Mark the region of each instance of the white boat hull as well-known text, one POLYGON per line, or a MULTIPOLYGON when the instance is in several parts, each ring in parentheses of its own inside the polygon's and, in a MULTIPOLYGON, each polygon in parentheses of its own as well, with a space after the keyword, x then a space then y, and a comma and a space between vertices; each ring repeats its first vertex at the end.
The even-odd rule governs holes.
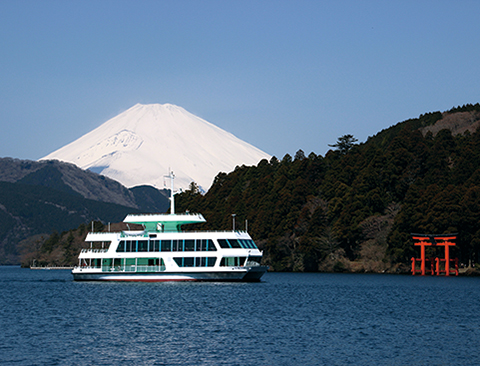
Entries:
POLYGON ((220 282, 224 281, 237 282, 253 282, 260 281, 260 279, 269 268, 265 266, 260 266, 256 267, 248 267, 227 269, 219 271, 197 272, 173 272, 137 273, 89 271, 73 270, 72 273, 75 281, 123 281, 146 282, 190 281, 205 281, 220 282))

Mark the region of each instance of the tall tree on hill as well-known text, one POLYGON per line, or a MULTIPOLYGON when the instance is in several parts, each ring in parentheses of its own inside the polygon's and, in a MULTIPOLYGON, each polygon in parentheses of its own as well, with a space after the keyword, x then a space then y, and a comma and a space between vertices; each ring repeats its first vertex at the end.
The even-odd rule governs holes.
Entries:
POLYGON ((334 148, 338 151, 343 155, 350 151, 353 146, 355 145, 358 140, 358 139, 354 138, 354 136, 350 134, 348 134, 342 136, 338 138, 337 143, 332 145, 327 145, 334 148))

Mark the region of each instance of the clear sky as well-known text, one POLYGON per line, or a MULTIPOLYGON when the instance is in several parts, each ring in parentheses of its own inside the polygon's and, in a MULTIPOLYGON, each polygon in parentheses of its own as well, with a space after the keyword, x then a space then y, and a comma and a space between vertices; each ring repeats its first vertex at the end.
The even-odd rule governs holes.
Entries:
POLYGON ((213 0, 130 1, 120 0, 0 0, 0 156, 36 160, 69 143, 137 103, 172 103, 180 106, 278 158, 301 149, 308 155, 311 151, 323 155, 339 136, 352 133, 360 142, 395 123, 437 110, 444 111, 456 106, 480 101, 480 1, 405 0, 397 1, 213 0))

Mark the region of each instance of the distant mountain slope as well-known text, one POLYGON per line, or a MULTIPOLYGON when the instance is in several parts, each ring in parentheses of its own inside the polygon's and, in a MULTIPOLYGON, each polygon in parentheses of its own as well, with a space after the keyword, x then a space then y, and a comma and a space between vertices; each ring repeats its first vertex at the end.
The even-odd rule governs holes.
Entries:
POLYGON ((121 206, 116 204, 96 201, 84 198, 76 193, 69 193, 43 186, 17 183, 0 182, 0 264, 18 264, 18 255, 17 244, 32 235, 43 234, 47 236, 54 231, 59 232, 77 227, 83 223, 87 223, 92 220, 100 220, 104 222, 117 222, 122 220, 127 214, 140 211, 131 207, 121 206))
POLYGON ((172 170, 176 173, 176 187, 187 189, 193 180, 206 192, 218 172, 231 172, 236 166, 257 164, 263 158, 270 159, 269 155, 225 131, 177 106, 169 104, 162 105, 158 104, 144 105, 138 104, 115 117, 73 142, 46 156, 42 160, 55 159, 73 163, 84 169, 88 169, 116 180, 128 187, 143 185, 149 185, 159 188, 165 187, 163 175, 172 170))
POLYGON ((168 197, 170 190, 159 190, 150 186, 138 186, 129 189, 135 197, 135 201, 140 209, 144 212, 165 212, 169 209, 170 205, 170 201, 168 197))
POLYGON ((118 204, 124 206, 135 208, 148 212, 163 212, 169 208, 168 191, 153 189, 140 189, 130 190, 110 178, 80 168, 72 164, 58 161, 42 161, 38 162, 8 158, 0 158, 0 181, 49 187, 70 194, 77 194, 87 199, 118 204), (143 206, 142 202, 148 202, 148 206, 143 206))
POLYGON ((64 192, 71 193, 75 192, 85 198, 106 202, 109 202, 132 207, 137 207, 134 196, 130 191, 119 183, 113 180, 88 171, 83 170, 72 164, 55 161, 43 161, 39 162, 7 158, 0 158, 0 181, 12 182, 20 182, 25 184, 38 185, 54 188, 64 192))
POLYGON ((60 231, 76 228, 81 224, 94 220, 109 222, 121 221, 128 214, 134 212, 165 212, 169 207, 168 191, 160 191, 152 187, 137 187, 130 190, 111 179, 79 168, 72 164, 55 161, 46 161, 38 162, 6 158, 0 160, 0 264, 18 263, 18 243, 32 235, 42 234, 49 235, 53 230, 60 231))

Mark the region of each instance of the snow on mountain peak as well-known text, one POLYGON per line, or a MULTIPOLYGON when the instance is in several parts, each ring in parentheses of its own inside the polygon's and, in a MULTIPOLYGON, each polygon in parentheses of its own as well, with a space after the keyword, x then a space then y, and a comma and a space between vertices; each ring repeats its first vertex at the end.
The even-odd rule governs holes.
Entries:
POLYGON ((151 185, 160 189, 164 187, 164 175, 173 170, 176 176, 175 187, 187 189, 192 180, 205 190, 209 188, 215 176, 220 172, 229 172, 239 165, 256 165, 262 158, 270 159, 270 155, 237 138, 233 135, 173 104, 137 104, 126 111, 107 121, 102 125, 69 144, 46 156, 40 160, 54 159, 73 163, 84 169, 89 169, 118 181, 128 187, 143 185, 151 185))

